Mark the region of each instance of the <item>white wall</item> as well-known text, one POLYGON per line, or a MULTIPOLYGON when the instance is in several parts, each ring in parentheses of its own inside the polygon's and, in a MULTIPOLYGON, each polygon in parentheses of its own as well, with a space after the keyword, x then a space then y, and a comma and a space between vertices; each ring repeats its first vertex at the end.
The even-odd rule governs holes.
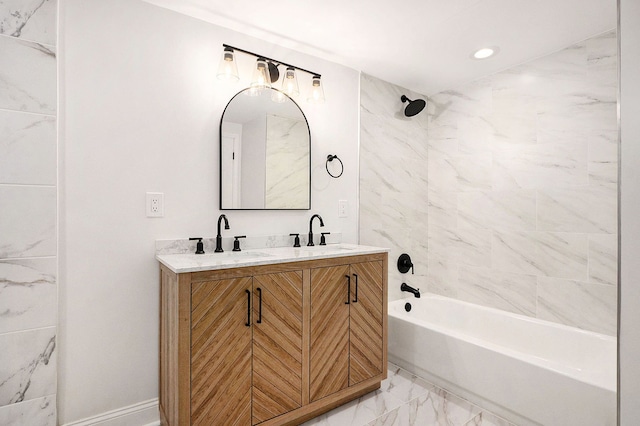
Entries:
POLYGON ((640 226, 640 159, 640 122, 637 118, 640 114, 640 80, 637 73, 640 68, 640 4, 635 0, 619 0, 621 51, 620 52, 621 92, 620 102, 621 142, 620 208, 621 212, 620 229, 621 238, 620 265, 620 285, 619 364, 619 424, 624 426, 637 424, 640 417, 640 365, 638 361, 640 357, 640 226))
MULTIPOLYGON (((357 169, 359 74, 354 70, 285 49, 138 1, 65 0, 61 3, 60 18, 61 177, 60 184, 60 307, 59 418, 61 424, 158 397, 158 266, 154 258, 154 240, 195 236, 214 237, 218 210, 218 131, 220 116, 229 99, 249 82, 250 74, 245 68, 242 83, 231 87, 215 79, 223 42, 322 73, 327 103, 315 106, 300 102, 311 127, 312 149, 312 211, 226 212, 232 228, 224 235, 262 235, 307 232, 310 214, 322 214, 327 231, 342 232, 344 242, 357 242, 357 169), (145 217, 145 191, 157 191, 165 193, 165 218, 151 219, 145 217), (345 164, 344 176, 332 180, 323 169, 327 154, 338 154, 345 164), (340 199, 349 200, 349 218, 337 219, 337 205, 340 199)), ((246 65, 254 59, 245 57, 246 65)))

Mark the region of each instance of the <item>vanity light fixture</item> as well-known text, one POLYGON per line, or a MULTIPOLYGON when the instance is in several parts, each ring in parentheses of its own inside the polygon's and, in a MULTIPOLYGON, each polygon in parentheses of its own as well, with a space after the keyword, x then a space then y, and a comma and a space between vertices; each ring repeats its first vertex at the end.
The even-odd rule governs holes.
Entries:
POLYGON ((283 79, 281 85, 281 90, 273 93, 272 100, 275 102, 284 102, 286 98, 285 94, 292 98, 299 96, 298 71, 306 73, 312 76, 312 87, 311 92, 307 99, 309 103, 323 103, 325 99, 323 87, 321 81, 321 74, 311 71, 245 50, 240 49, 223 43, 224 50, 218 73, 218 79, 239 80, 235 58, 235 52, 241 52, 253 56, 257 58, 256 67, 253 72, 253 78, 250 84, 250 89, 245 92, 250 95, 257 95, 263 90, 273 87, 273 84, 279 80, 280 74, 278 67, 281 65, 286 67, 283 79))
POLYGON ((218 69, 217 78, 221 80, 226 80, 235 81, 239 80, 238 72, 233 49, 229 47, 225 47, 223 53, 221 61, 218 69))

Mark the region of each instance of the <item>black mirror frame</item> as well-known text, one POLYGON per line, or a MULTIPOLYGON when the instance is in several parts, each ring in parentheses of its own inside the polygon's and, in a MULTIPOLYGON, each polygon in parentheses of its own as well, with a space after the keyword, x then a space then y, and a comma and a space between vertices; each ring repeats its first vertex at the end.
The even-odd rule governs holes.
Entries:
POLYGON ((311 136, 309 122, 304 112, 297 102, 286 94, 277 89, 273 88, 269 89, 281 93, 294 103, 301 113, 307 126, 309 145, 309 163, 308 167, 309 173, 309 191, 308 208, 277 209, 263 208, 262 209, 250 208, 240 208, 236 209, 232 208, 224 208, 222 205, 223 196, 222 195, 222 126, 225 114, 229 106, 238 95, 243 95, 245 91, 250 90, 252 88, 247 88, 240 91, 233 96, 227 104, 224 109, 220 119, 219 130, 219 206, 220 210, 233 211, 261 211, 265 210, 270 211, 296 211, 311 210, 311 158, 311 136))

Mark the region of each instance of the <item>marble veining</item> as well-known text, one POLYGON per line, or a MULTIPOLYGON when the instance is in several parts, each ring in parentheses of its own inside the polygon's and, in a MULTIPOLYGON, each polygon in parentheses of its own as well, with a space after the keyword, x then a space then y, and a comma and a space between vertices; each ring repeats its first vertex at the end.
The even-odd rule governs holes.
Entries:
POLYGON ((428 181, 425 189, 428 197, 428 291, 489 306, 607 333, 616 331, 610 327, 616 313, 608 308, 611 295, 605 287, 616 283, 617 257, 614 240, 617 230, 617 165, 618 146, 616 120, 617 68, 616 34, 610 31, 549 55, 490 76, 431 96, 428 103, 428 181), (592 310, 598 311, 597 320, 577 315, 592 310), (562 310, 568 294, 574 295, 571 309, 562 310), (550 282, 565 283, 558 289, 551 288, 550 282), (604 298, 605 302, 598 301, 596 294, 604 298))
POLYGON ((13 404, 48 395, 54 394, 56 390, 56 335, 55 327, 10 333, 0 335, 0 347, 4 348, 0 355, 0 406, 9 404, 13 404))
POLYGON ((305 121, 291 118, 272 115, 267 115, 266 155, 265 186, 265 207, 270 209, 291 208, 303 208, 308 206, 310 201, 309 192, 309 142, 308 129, 305 121))
POLYGON ((0 424, 7 426, 21 426, 26 425, 53 426, 57 426, 56 405, 56 399, 55 395, 51 395, 43 397, 14 404, 6 405, 0 407, 0 424))
POLYGON ((0 261, 0 333, 8 332, 56 325, 57 315, 56 257, 31 259, 9 260, 0 261))
POLYGON ((57 86, 56 53, 54 47, 9 37, 0 37, 0 50, 7 57, 13 58, 0 68, 0 108, 52 115, 56 113, 57 103, 57 86))
POLYGON ((0 183, 56 185, 56 166, 57 162, 56 141, 56 122, 55 117, 42 115, 28 114, 12 111, 0 111, 0 131, 3 135, 0 141, 0 183))
POLYGON ((0 312, 0 425, 56 425, 56 385, 57 263, 57 137, 56 120, 58 97, 56 44, 58 0, 0 0, 0 49, 2 60, 0 71, 0 204, 0 312))
POLYGON ((0 259, 40 256, 51 256, 56 255, 56 187, 8 186, 0 185, 0 199, 4 205, 13 207, 9 209, 0 209, 0 234, 2 238, 0 242, 0 259))
POLYGON ((55 45, 56 40, 56 22, 57 0, 3 0, 0 4, 0 34, 8 35, 13 37, 55 45))
POLYGON ((381 384, 380 389, 304 423, 303 426, 427 426, 463 426, 478 425, 513 426, 512 424, 460 398, 389 362, 388 377, 381 384))

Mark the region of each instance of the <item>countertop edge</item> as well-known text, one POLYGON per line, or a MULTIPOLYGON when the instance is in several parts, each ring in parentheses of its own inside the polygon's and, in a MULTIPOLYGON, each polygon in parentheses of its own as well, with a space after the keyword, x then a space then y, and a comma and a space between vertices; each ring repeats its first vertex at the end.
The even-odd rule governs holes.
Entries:
MULTIPOLYGON (((312 254, 313 253, 299 253, 307 250, 303 248, 295 249, 290 247, 246 250, 242 253, 258 252, 256 253, 275 252, 275 254, 267 256, 257 254, 255 258, 242 259, 230 259, 225 262, 201 264, 198 261, 200 255, 190 254, 179 254, 157 255, 154 258, 160 263, 176 274, 207 271, 222 270, 232 268, 237 268, 275 264, 310 261, 320 259, 347 257, 384 253, 388 253, 390 249, 378 247, 342 244, 336 246, 349 247, 349 249, 332 252, 312 254)), ((209 260, 212 260, 211 256, 217 256, 214 254, 209 254, 209 260)), ((326 250, 332 250, 328 245, 326 250)))

